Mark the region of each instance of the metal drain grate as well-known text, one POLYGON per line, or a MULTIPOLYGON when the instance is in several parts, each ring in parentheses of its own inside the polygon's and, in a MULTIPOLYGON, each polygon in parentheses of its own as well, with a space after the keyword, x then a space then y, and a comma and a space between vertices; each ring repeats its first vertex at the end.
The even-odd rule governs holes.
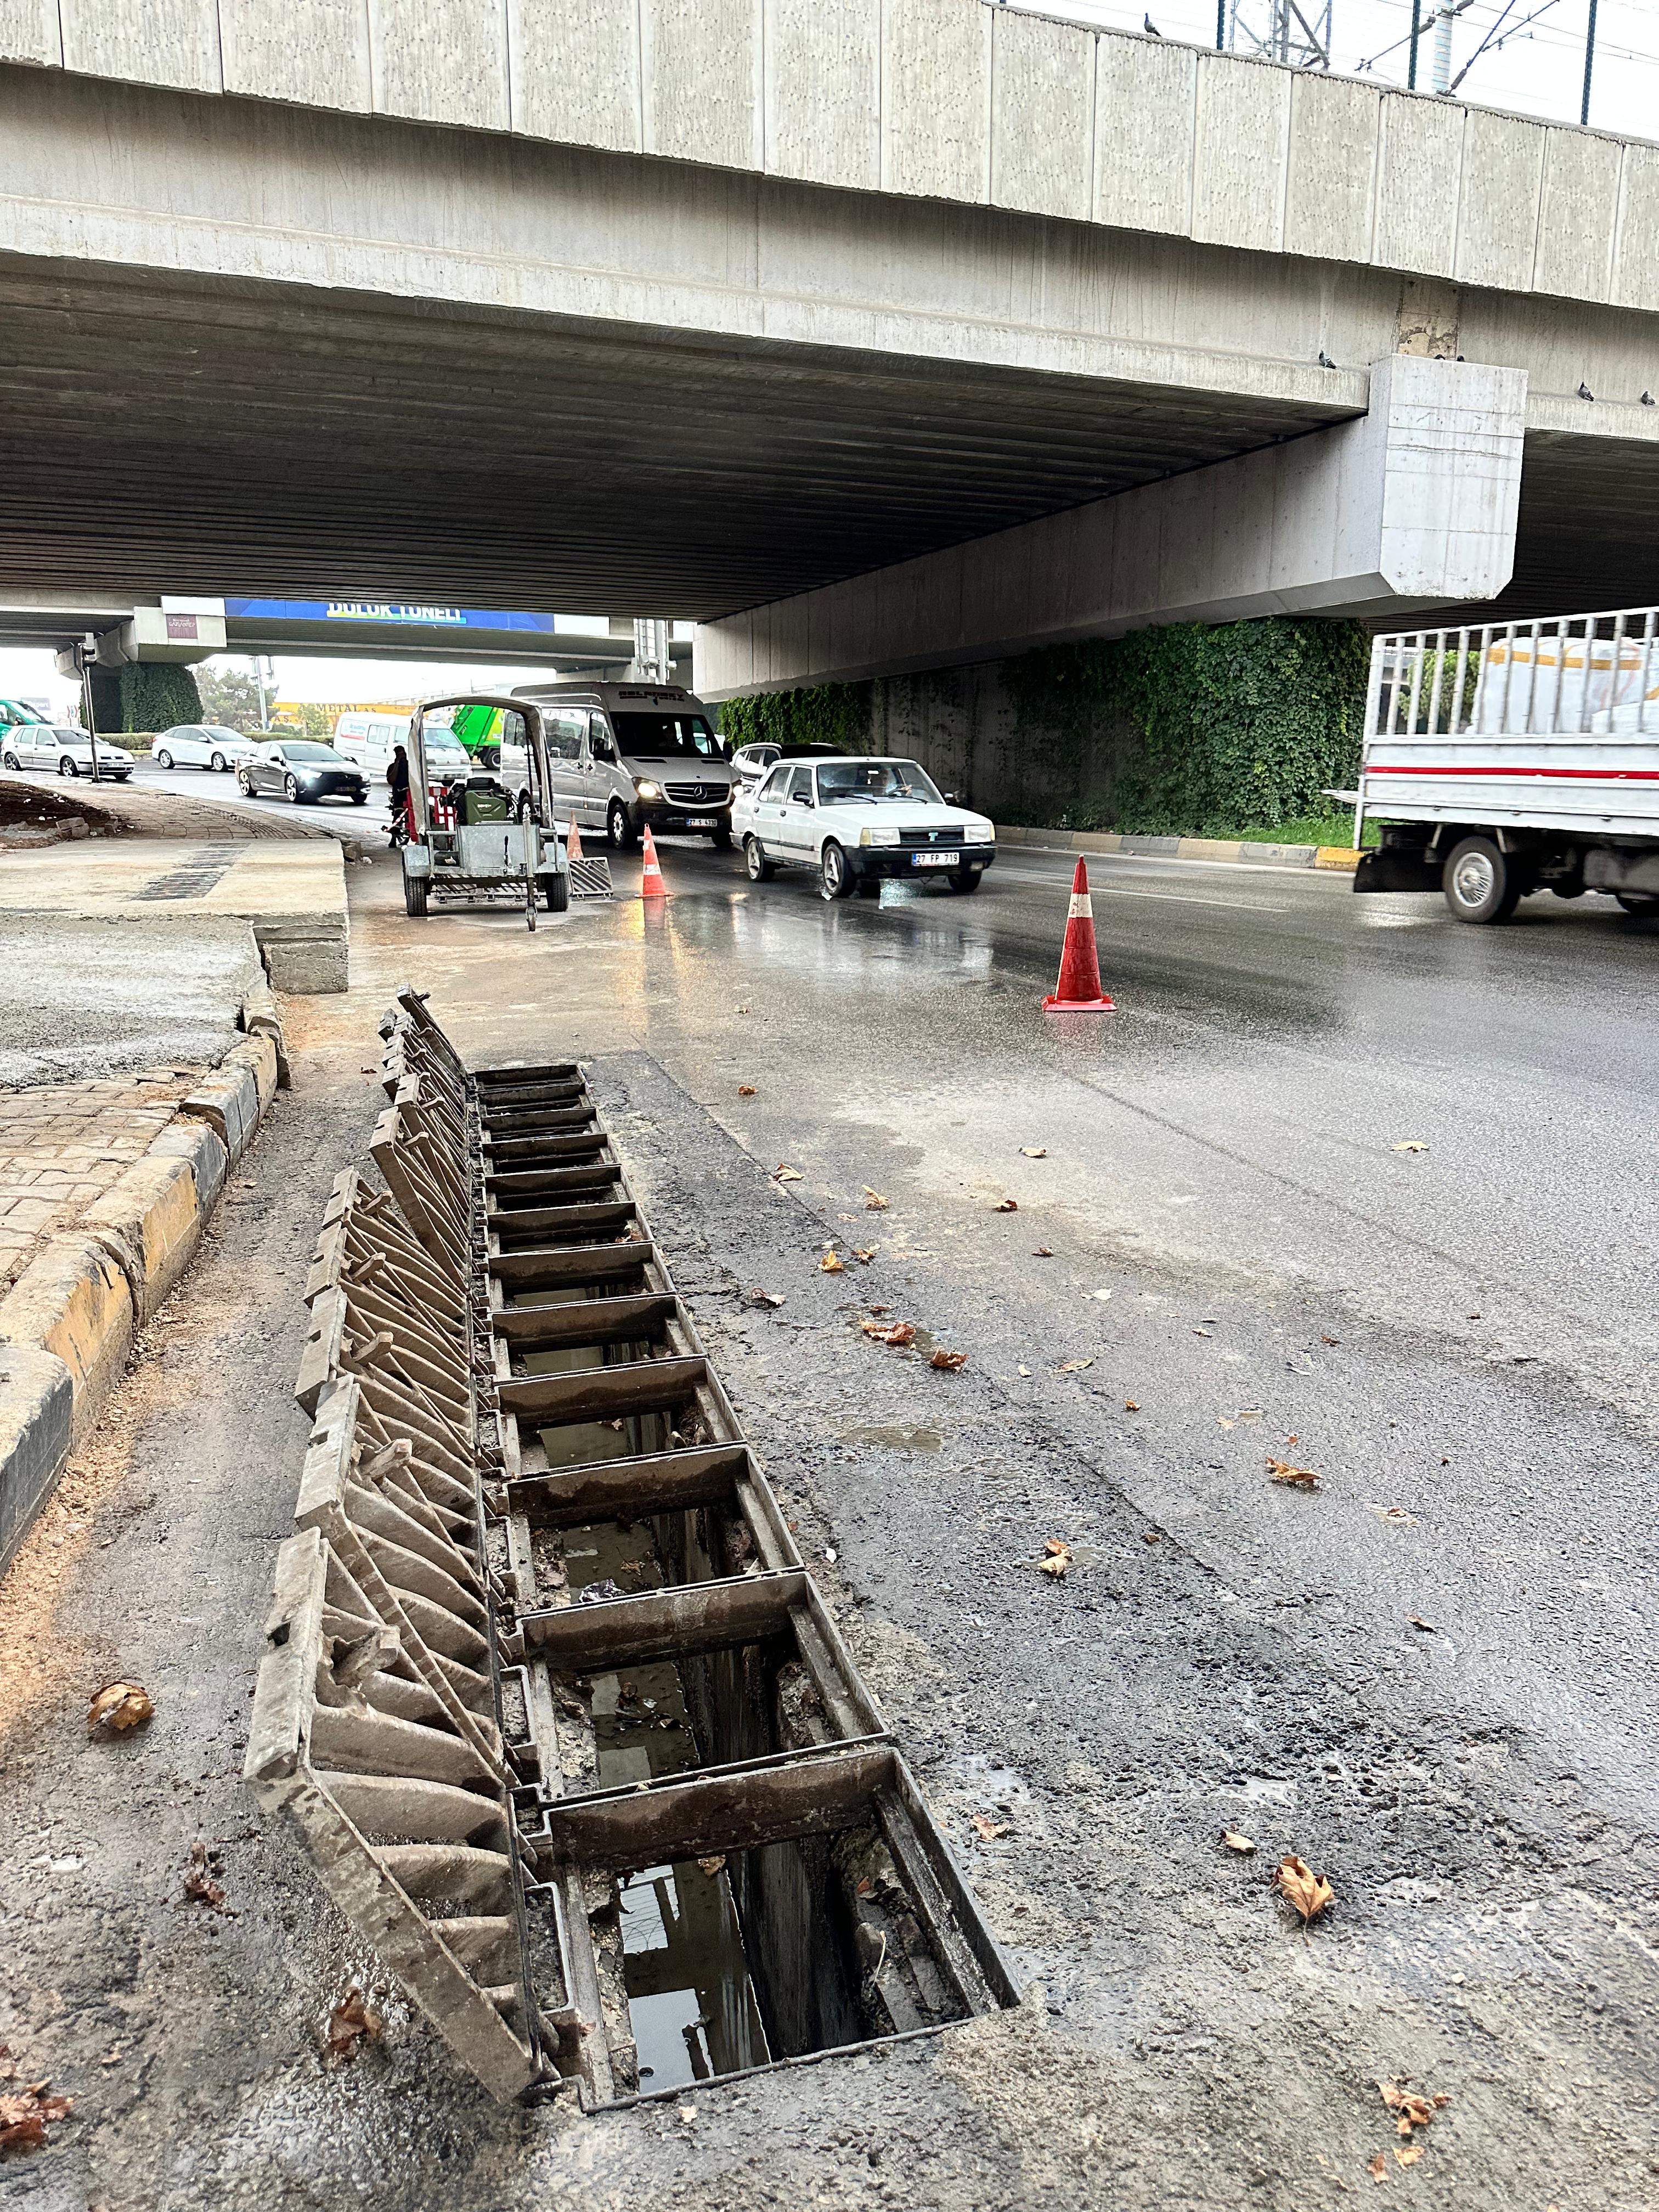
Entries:
POLYGON ((222 879, 247 848, 241 843, 218 843, 198 848, 194 855, 167 872, 154 879, 135 896, 135 902, 173 901, 203 896, 222 879))
POLYGON ((816 1587, 640 1212, 575 1065, 465 1072, 421 1000, 406 990, 382 1027, 387 1096, 373 1151, 394 1199, 342 1176, 319 1244, 301 1395, 317 1417, 292 1543, 284 1547, 246 1770, 263 1801, 295 1818, 331 1892, 475 2072, 499 2095, 574 2086, 588 2109, 897 2036, 924 2033, 1018 2001, 1018 1990, 816 1587))

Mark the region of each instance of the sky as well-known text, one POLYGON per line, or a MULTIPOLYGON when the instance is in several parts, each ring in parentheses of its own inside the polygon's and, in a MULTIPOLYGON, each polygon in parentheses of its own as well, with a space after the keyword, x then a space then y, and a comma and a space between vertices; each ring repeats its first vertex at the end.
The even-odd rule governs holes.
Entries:
MULTIPOLYGON (((1589 0, 1459 0, 1451 37, 1450 76, 1460 98, 1534 117, 1577 123, 1582 94, 1589 0)), ((1624 135, 1659 139, 1659 0, 1600 0, 1589 124, 1624 135)), ((278 657, 278 696, 295 700, 374 702, 436 696, 446 690, 507 688, 547 672, 278 657)), ((1331 56, 1334 70, 1388 83, 1406 82, 1412 0, 1331 0, 1331 56)), ((1106 27, 1139 30, 1147 14, 1164 38, 1209 46, 1215 42, 1216 0, 1071 0, 1071 4, 1037 4, 1037 0, 1008 0, 1029 11, 1106 27)), ((0 649, 0 697, 48 697, 55 712, 72 705, 79 687, 56 676, 49 653, 0 649)), ((1430 0, 1422 0, 1419 88, 1431 88, 1435 39, 1430 0)), ((1224 0, 1231 20, 1266 28, 1271 0, 1224 0)), ((1304 15, 1317 24, 1320 0, 1300 0, 1304 15)))

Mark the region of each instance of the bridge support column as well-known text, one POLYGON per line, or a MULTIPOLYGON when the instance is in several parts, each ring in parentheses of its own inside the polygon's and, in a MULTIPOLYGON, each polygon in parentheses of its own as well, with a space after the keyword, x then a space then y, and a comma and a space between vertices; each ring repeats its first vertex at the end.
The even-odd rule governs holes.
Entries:
POLYGON ((1272 614, 1373 615, 1393 605, 1453 605, 1496 597, 1512 575, 1527 386, 1525 371, 1396 354, 1373 365, 1367 414, 1347 422, 699 627, 695 652, 696 690, 712 699, 990 660, 1031 648, 1175 623, 1221 623, 1272 614))

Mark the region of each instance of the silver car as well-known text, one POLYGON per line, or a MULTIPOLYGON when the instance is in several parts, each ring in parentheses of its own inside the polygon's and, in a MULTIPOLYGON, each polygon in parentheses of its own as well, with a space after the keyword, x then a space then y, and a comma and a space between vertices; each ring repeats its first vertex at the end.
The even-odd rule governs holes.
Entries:
MULTIPOLYGON (((44 723, 14 725, 5 730, 0 746, 0 763, 9 769, 53 772, 65 778, 94 775, 93 748, 87 733, 77 726, 44 723)), ((104 780, 125 781, 131 778, 134 766, 131 756, 106 739, 97 745, 97 772, 104 780)))

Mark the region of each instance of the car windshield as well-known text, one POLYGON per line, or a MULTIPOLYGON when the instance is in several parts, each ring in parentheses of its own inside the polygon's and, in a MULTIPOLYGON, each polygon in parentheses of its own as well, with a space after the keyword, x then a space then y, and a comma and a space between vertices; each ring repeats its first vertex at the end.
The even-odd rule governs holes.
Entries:
POLYGON ((618 712, 611 716, 621 751, 627 757, 719 758, 722 757, 720 741, 703 715, 684 713, 618 712))
POLYGON ((306 761, 334 762, 341 758, 331 747, 318 743, 286 743, 282 748, 284 757, 290 761, 306 761))
POLYGON ((827 763, 817 770, 820 802, 829 804, 861 800, 944 803, 938 790, 919 764, 907 760, 853 759, 827 763))

